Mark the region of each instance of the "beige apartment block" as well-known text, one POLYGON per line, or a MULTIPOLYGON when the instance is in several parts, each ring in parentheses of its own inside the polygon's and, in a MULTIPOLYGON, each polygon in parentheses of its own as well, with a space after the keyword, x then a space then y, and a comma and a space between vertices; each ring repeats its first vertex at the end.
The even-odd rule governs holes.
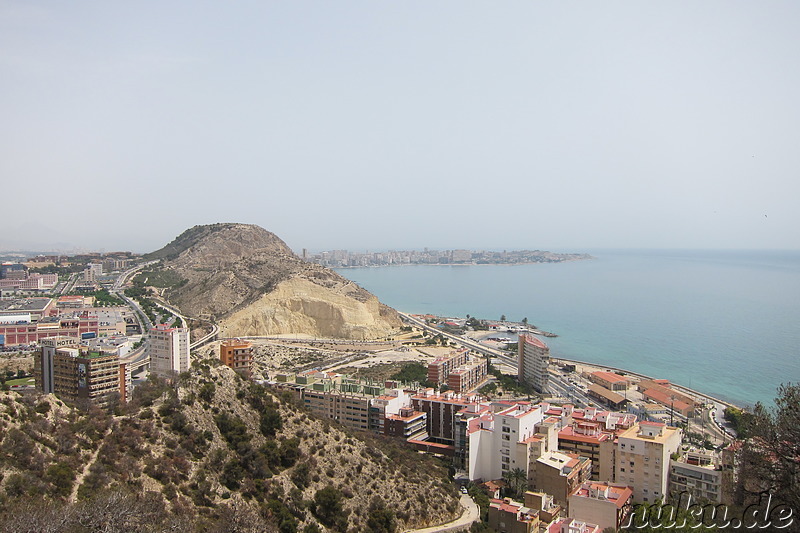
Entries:
POLYGON ((615 481, 633 488, 633 501, 640 503, 666 499, 668 487, 670 456, 679 450, 682 436, 680 429, 667 426, 663 423, 642 421, 620 434, 617 441, 616 454, 615 481))
POLYGON ((529 474, 529 485, 532 489, 552 495, 555 501, 561 505, 567 505, 569 496, 577 490, 585 481, 589 480, 591 473, 591 463, 589 459, 571 454, 550 451, 544 454, 536 460, 529 474))

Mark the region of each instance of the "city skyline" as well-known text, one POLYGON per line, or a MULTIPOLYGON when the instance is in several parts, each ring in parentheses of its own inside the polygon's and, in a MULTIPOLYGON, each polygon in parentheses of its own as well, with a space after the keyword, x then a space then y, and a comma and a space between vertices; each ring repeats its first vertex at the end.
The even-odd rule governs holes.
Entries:
POLYGON ((2 248, 65 248, 156 250, 193 225, 232 221, 257 224, 280 236, 293 250, 446 248, 587 251, 595 249, 800 249, 800 217, 793 200, 800 195, 798 133, 800 78, 793 55, 800 45, 794 26, 800 7, 794 2, 675 2, 658 6, 629 2, 575 7, 514 2, 503 7, 461 2, 320 5, 304 2, 197 6, 190 11, 176 1, 127 5, 90 1, 76 6, 3 0, 0 4, 0 171, 4 186, 2 248))

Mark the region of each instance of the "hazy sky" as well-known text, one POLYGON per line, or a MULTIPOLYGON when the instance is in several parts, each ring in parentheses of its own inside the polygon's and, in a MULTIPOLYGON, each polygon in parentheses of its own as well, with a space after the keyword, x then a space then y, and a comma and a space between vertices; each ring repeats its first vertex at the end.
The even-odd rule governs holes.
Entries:
POLYGON ((538 248, 567 251, 594 248, 800 248, 800 3, 793 1, 613 2, 467 1, 41 2, 0 0, 0 246, 29 248, 57 242, 97 249, 153 250, 193 225, 225 221, 255 223, 280 235, 293 249, 538 248))

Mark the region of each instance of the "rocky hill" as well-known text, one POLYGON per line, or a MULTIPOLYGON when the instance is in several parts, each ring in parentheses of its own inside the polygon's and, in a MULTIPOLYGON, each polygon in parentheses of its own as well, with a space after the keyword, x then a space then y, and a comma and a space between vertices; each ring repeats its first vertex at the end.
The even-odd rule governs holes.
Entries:
POLYGON ((145 256, 151 260, 162 260, 150 272, 151 277, 166 281, 165 297, 187 314, 196 317, 211 316, 220 323, 224 336, 238 336, 280 334, 306 334, 314 336, 359 339, 370 339, 384 337, 401 324, 395 311, 379 302, 375 296, 327 268, 301 260, 275 235, 255 225, 225 223, 192 227, 162 249, 145 256))
POLYGON ((153 381, 135 388, 133 402, 110 411, 70 407, 51 395, 0 392, 0 516, 6 532, 77 531, 284 531, 392 531, 446 522, 461 513, 455 489, 440 463, 388 438, 350 432, 300 410, 289 397, 277 397, 261 386, 249 383, 213 359, 194 363, 191 372, 182 376, 175 386, 153 381))

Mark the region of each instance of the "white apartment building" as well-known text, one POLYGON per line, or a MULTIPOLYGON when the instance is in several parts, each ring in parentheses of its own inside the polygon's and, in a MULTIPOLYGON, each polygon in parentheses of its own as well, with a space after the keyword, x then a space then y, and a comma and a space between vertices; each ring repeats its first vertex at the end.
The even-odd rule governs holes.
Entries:
POLYGON ((477 479, 490 480, 502 478, 504 472, 519 468, 527 473, 529 468, 528 445, 526 441, 536 437, 537 427, 545 418, 540 405, 531 405, 527 403, 520 403, 495 413, 489 413, 468 421, 467 437, 468 443, 468 462, 467 467, 469 479, 473 480, 477 479))
POLYGON ((150 372, 161 377, 170 377, 189 370, 189 331, 185 328, 174 328, 164 324, 158 324, 150 330, 148 348, 150 359, 150 372))
POLYGON ((642 421, 621 433, 618 438, 616 445, 615 481, 633 488, 633 501, 638 503, 655 501, 660 499, 665 500, 667 496, 670 462, 670 456, 680 449, 682 435, 680 429, 667 426, 663 423, 646 421, 642 421))
POLYGON ((547 392, 549 381, 549 374, 548 370, 550 359, 549 349, 545 343, 533 335, 529 334, 520 334, 518 344, 518 377, 520 381, 527 383, 532 386, 539 392, 547 392))

